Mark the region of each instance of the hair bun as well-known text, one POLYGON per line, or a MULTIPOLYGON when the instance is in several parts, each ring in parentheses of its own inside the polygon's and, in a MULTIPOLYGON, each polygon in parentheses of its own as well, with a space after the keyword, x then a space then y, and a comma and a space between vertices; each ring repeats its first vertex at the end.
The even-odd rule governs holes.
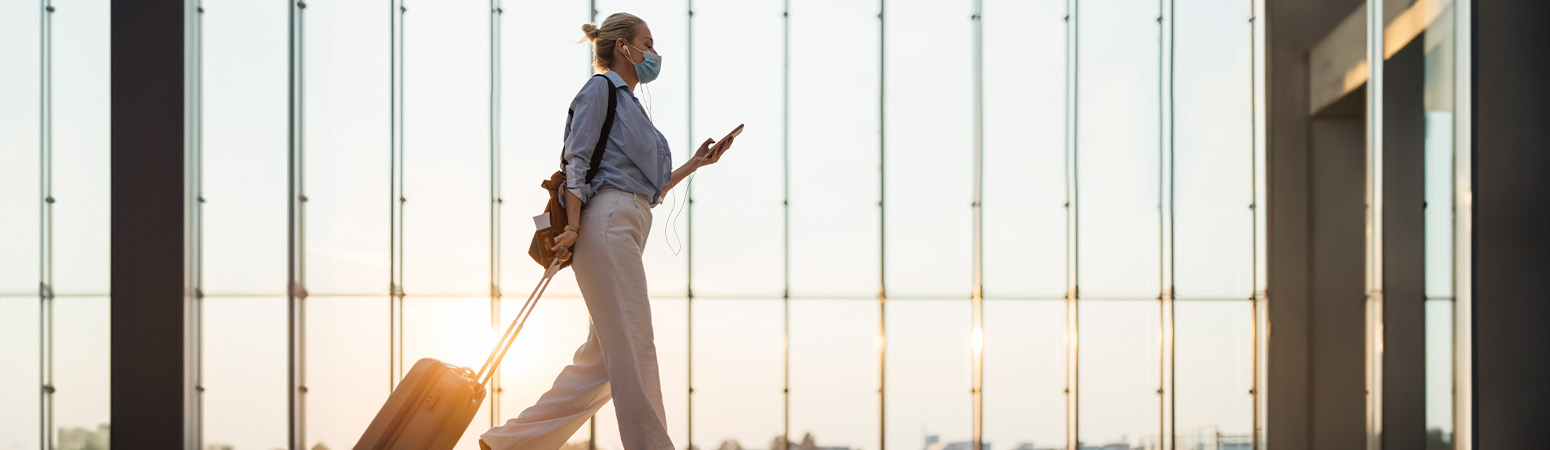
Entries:
POLYGON ((595 25, 591 24, 582 24, 582 30, 587 39, 595 41, 599 34, 599 30, 595 25))

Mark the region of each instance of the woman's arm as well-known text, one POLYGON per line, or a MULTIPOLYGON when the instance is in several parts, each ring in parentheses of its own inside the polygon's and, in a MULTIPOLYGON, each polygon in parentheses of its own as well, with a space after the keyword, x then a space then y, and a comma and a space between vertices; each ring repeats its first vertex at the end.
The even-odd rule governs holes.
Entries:
MULTIPOLYGON (((691 159, 671 173, 670 180, 663 190, 664 194, 699 168, 716 163, 731 147, 735 139, 725 139, 723 147, 718 151, 712 153, 712 148, 715 143, 714 139, 708 139, 703 143, 691 159)), ((574 190, 567 189, 565 193, 568 223, 579 228, 581 218, 582 200, 575 195, 574 190)), ((571 247, 578 238, 578 232, 570 230, 566 230, 554 238, 555 244, 551 250, 558 251, 571 247)))
MULTIPOLYGON (((566 196, 565 206, 568 220, 567 224, 573 225, 578 229, 581 222, 582 201, 570 190, 566 190, 564 195, 566 196)), ((555 244, 550 250, 558 252, 562 249, 567 249, 575 243, 578 237, 578 232, 567 229, 554 238, 555 244)))
POLYGON ((661 192, 665 194, 699 168, 716 163, 725 152, 729 151, 736 138, 725 140, 722 150, 713 153, 712 148, 716 142, 712 139, 705 140, 691 159, 671 173, 670 180, 661 192))

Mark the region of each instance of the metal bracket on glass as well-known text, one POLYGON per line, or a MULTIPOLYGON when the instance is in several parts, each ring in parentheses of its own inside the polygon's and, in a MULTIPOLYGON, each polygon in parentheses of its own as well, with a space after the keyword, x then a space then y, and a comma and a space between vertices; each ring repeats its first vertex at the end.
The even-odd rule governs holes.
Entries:
POLYGON ((291 292, 294 297, 299 300, 302 300, 308 297, 307 291, 302 284, 298 281, 293 283, 291 287, 291 292))

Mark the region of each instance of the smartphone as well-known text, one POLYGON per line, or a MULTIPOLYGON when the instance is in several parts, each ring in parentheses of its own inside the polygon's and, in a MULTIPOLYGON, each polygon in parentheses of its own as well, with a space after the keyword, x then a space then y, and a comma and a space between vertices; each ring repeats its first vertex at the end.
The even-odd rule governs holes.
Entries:
POLYGON ((713 146, 711 150, 711 154, 719 158, 719 154, 724 150, 722 145, 726 140, 734 138, 740 135, 744 128, 744 124, 740 124, 729 133, 722 139, 717 141, 713 146))

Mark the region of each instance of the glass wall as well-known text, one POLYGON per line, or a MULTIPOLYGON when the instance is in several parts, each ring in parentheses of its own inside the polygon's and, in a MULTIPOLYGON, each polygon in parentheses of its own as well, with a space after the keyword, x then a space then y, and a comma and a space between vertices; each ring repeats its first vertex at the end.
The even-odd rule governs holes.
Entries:
POLYGON ((49 379, 44 381, 54 387, 50 406, 53 443, 62 448, 107 438, 110 415, 109 392, 109 252, 110 182, 109 169, 109 4, 105 1, 53 2, 50 44, 50 120, 49 184, 46 188, 48 223, 46 270, 51 300, 49 379))
POLYGON ((1456 126, 1460 101, 1457 95, 1458 45, 1455 40, 1459 9, 1468 7, 1452 1, 1418 2, 1412 7, 1429 19, 1417 40, 1424 51, 1422 104, 1425 112, 1423 153, 1424 227, 1424 304, 1425 424, 1427 431, 1426 444, 1429 449, 1451 449, 1468 436, 1456 431, 1460 420, 1469 420, 1455 414, 1460 401, 1468 402, 1467 397, 1456 396, 1455 373, 1461 362, 1469 360, 1468 353, 1459 353, 1455 344, 1460 334, 1469 334, 1468 328, 1458 328, 1459 308, 1468 306, 1459 298, 1468 296, 1467 288, 1460 289, 1457 270, 1460 265, 1467 267, 1468 262, 1456 259, 1460 245, 1467 246, 1469 239, 1462 239, 1456 222, 1462 215, 1466 221, 1469 207, 1466 199, 1457 199, 1456 189, 1469 180, 1455 175, 1469 169, 1459 159, 1469 159, 1468 153, 1459 148, 1456 126))
POLYGON ((40 98, 41 35, 39 18, 42 7, 36 2, 8 2, 0 5, 0 43, 0 60, 7 61, 8 69, 0 72, 0 149, 0 357, 9 363, 0 366, 0 449, 32 449, 41 447, 40 422, 40 317, 41 304, 38 293, 40 274, 40 98))
MULTIPOLYGON (((625 10, 646 19, 664 62, 662 78, 633 92, 682 164, 700 142, 746 124, 733 152, 669 193, 655 210, 645 256, 669 435, 680 448, 822 448, 1033 449, 1156 445, 1162 436, 1244 435, 1254 430, 1255 302, 1259 241, 1252 204, 1260 148, 1254 144, 1251 2, 1246 0, 1100 1, 948 1, 678 0, 385 2, 340 0, 271 4, 210 0, 200 3, 197 168, 202 442, 213 449, 344 448, 353 444, 407 367, 423 356, 476 367, 543 271, 526 256, 531 217, 546 200, 537 183, 557 169, 567 107, 593 68, 579 26, 625 10), (303 403, 299 414, 288 413, 291 392, 303 403), (287 348, 292 325, 304 339, 287 348)), ((107 2, 59 1, 52 15, 33 4, 0 5, 0 58, 21 68, 0 73, 0 355, 19 364, 0 366, 0 450, 35 448, 49 435, 63 448, 81 448, 107 433, 108 290, 107 2), (52 397, 36 395, 46 376, 58 390, 52 397), (45 404, 53 406, 52 425, 37 413, 45 404)), ((458 449, 477 449, 476 435, 519 414, 546 390, 588 335, 589 313, 568 270, 537 307, 458 449)), ((611 404, 569 438, 570 448, 623 448, 611 404)))
POLYGON ((76 448, 107 443, 110 428, 109 327, 109 181, 109 5, 107 1, 62 1, 10 2, 0 7, 0 58, 8 68, 0 74, 0 329, 0 356, 9 361, 0 368, 0 448, 76 448))

